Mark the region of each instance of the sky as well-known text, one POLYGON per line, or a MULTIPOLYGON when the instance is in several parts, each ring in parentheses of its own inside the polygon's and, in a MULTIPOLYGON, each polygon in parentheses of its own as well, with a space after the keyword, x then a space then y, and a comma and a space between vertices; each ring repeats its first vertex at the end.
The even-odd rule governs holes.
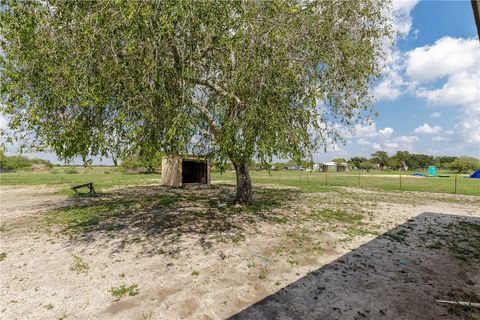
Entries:
POLYGON ((374 89, 376 100, 375 107, 379 114, 372 125, 355 127, 355 133, 347 135, 346 145, 339 145, 333 150, 315 155, 316 161, 327 161, 337 157, 368 156, 379 149, 392 154, 399 150, 432 155, 447 155, 480 157, 480 43, 478 39, 470 1, 394 1, 396 16, 393 27, 398 33, 395 46, 388 54, 388 63, 378 84, 374 89))
MULTIPOLYGON (((392 155, 398 150, 434 155, 447 155, 480 157, 480 43, 478 39, 470 1, 424 1, 397 0, 393 2, 395 15, 393 27, 398 34, 394 47, 388 50, 387 65, 373 91, 377 100, 374 106, 379 115, 370 125, 357 125, 352 133, 346 133, 346 143, 337 145, 313 156, 315 161, 328 161, 339 157, 348 159, 354 156, 370 156, 374 151, 383 150, 392 155)), ((56 163, 61 163, 53 153, 33 153, 26 156, 43 158, 56 163)), ((111 160, 95 158, 93 164, 112 164, 111 160)), ((0 128, 5 130, 6 124, 5 118, 0 118, 0 128)), ((81 164, 80 159, 75 159, 74 163, 81 164)), ((8 154, 16 152, 10 147, 8 154)))

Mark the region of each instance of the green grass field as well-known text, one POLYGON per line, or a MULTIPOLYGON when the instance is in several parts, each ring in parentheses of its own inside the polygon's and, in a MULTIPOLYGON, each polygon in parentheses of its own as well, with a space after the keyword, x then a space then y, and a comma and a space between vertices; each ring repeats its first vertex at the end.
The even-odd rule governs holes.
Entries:
MULTIPOLYGON (((315 192, 320 191, 327 186, 345 186, 380 189, 389 191, 400 190, 451 193, 455 193, 455 178, 457 182, 456 192, 459 194, 476 195, 480 195, 480 179, 468 179, 463 177, 467 175, 457 175, 457 179, 453 173, 447 178, 417 178, 413 177, 408 173, 403 173, 401 179, 398 172, 392 173, 385 172, 363 173, 352 172, 340 173, 306 172, 299 172, 283 171, 277 172, 255 171, 250 173, 254 184, 272 184, 289 186, 299 188, 306 192, 315 192)), ((235 181, 235 172, 227 172, 222 174, 217 173, 213 174, 213 180, 222 181, 235 181)))
POLYGON ((78 167, 56 167, 47 172, 30 172, 4 173, 0 174, 0 185, 60 185, 65 187, 59 193, 68 195, 74 193, 70 189, 70 187, 90 182, 94 182, 94 186, 97 191, 112 187, 126 185, 135 185, 160 183, 160 174, 125 174, 121 172, 116 168, 112 167, 92 167, 88 168, 78 167))
MULTIPOLYGON (((390 191, 395 190, 454 193, 456 179, 456 190, 457 194, 480 195, 480 179, 468 179, 461 175, 450 174, 449 178, 412 178, 409 173, 402 173, 402 177, 398 177, 398 172, 387 172, 379 171, 371 173, 359 173, 354 171, 343 173, 300 172, 282 171, 278 172, 254 171, 250 173, 254 185, 269 184, 300 188, 303 192, 315 192, 324 191, 332 186, 347 186, 378 189, 390 191)), ((152 184, 160 182, 160 174, 130 174, 122 173, 119 169, 111 167, 94 167, 90 168, 74 167, 56 167, 48 172, 30 172, 4 173, 0 174, 0 185, 60 185, 65 187, 59 193, 66 194, 74 194, 69 188, 72 186, 89 182, 93 182, 97 190, 118 186, 127 185, 152 184)), ((229 183, 235 183, 235 173, 230 171, 222 174, 218 173, 212 173, 212 181, 223 181, 229 183)))

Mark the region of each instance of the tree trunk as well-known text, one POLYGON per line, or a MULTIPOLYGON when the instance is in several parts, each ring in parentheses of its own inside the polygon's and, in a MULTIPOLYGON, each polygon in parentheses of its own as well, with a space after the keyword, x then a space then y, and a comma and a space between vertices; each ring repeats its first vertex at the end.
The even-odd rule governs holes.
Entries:
POLYGON ((235 202, 240 204, 249 205, 253 203, 252 190, 252 185, 249 173, 249 166, 248 159, 242 159, 238 162, 233 162, 236 172, 236 182, 237 182, 235 202))

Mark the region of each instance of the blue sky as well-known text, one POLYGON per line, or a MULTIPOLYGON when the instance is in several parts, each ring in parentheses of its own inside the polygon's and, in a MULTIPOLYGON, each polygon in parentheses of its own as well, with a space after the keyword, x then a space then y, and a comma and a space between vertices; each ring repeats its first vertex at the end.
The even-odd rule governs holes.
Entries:
POLYGON ((377 98, 376 109, 381 115, 375 119, 374 125, 357 127, 356 133, 349 135, 346 145, 338 145, 336 150, 317 154, 315 160, 329 160, 336 157, 367 156, 377 150, 383 150, 392 154, 398 150, 403 150, 434 155, 464 155, 480 157, 480 43, 478 39, 470 1, 393 1, 396 12, 394 28, 399 34, 395 46, 389 53, 389 62, 380 81, 374 91, 377 98))
MULTIPOLYGON (((394 29, 398 34, 394 48, 389 49, 387 56, 388 63, 374 91, 377 101, 374 106, 380 114, 371 125, 360 125, 355 128, 355 133, 346 133, 346 144, 333 147, 326 153, 319 153, 314 156, 315 161, 328 161, 337 157, 367 156, 378 150, 384 150, 392 154, 399 150, 436 155, 466 155, 480 158, 480 43, 477 37, 470 1, 409 1, 394 1, 394 29)), ((36 153, 27 156, 39 157, 59 163, 53 153, 36 153)), ((109 159, 94 159, 94 163, 112 164, 109 159)), ((4 119, 0 119, 0 127, 6 126, 4 119)), ((77 158, 76 163, 82 162, 77 158)))

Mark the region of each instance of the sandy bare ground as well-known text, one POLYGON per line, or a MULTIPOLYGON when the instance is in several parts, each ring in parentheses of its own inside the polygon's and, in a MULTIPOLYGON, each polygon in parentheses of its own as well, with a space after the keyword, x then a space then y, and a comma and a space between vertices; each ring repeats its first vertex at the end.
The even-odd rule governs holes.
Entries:
POLYGON ((56 191, 59 187, 40 185, 35 187, 27 186, 0 186, 0 204, 1 220, 5 222, 19 217, 23 217, 60 206, 64 204, 65 196, 51 194, 56 191))
MULTIPOLYGON (((231 317, 235 319, 479 319, 479 310, 435 303, 435 299, 480 302, 480 197, 433 194, 365 191, 344 187, 333 192, 303 194, 292 190, 270 189, 257 192, 258 205, 251 209, 228 206, 227 201, 233 191, 228 185, 205 190, 169 190, 155 185, 117 190, 108 195, 79 203, 99 210, 101 219, 95 223, 62 225, 51 221, 63 221, 66 213, 48 213, 51 208, 65 206, 65 199, 31 190, 23 188, 22 192, 2 193, 2 224, 0 252, 7 254, 0 263, 0 319, 223 319, 231 317), (111 295, 111 287, 138 285, 138 294, 117 299, 111 295), (86 264, 77 270, 71 270, 74 254, 86 264), (18 193, 25 198, 18 207, 18 193), (4 214, 5 207, 16 214, 4 214)), ((77 215, 74 206, 67 210, 67 215, 77 215)))

